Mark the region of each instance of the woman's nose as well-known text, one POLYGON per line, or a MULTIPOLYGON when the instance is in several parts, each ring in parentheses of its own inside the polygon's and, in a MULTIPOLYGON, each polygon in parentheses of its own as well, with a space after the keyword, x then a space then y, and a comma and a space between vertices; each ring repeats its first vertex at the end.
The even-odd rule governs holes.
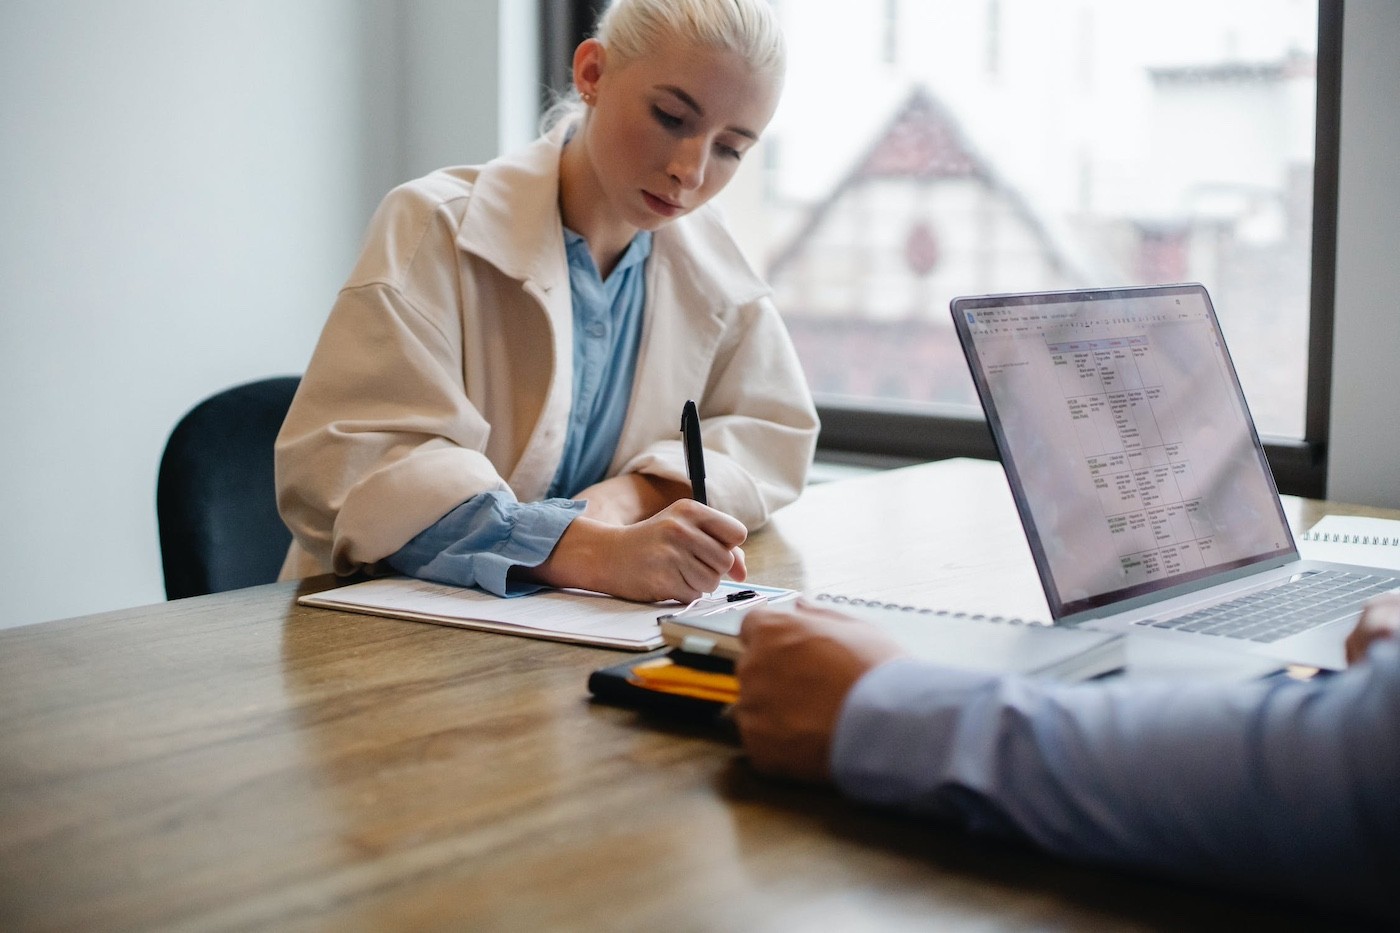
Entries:
POLYGON ((707 142, 702 138, 698 137, 681 141, 673 150, 668 170, 669 173, 684 190, 697 190, 703 184, 708 155, 707 142))

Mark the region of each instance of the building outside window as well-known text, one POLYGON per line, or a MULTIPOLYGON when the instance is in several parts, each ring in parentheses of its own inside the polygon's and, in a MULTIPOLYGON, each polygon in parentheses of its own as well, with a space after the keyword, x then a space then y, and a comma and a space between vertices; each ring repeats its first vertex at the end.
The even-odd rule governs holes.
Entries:
POLYGON ((1317 0, 1185 0, 1168 4, 1097 0, 888 0, 780 0, 776 5, 789 41, 789 72, 783 102, 760 147, 751 153, 721 201, 741 244, 771 284, 819 401, 979 414, 949 317, 948 301, 957 294, 1200 280, 1212 294, 1261 434, 1305 437, 1311 274, 1318 31, 1317 0))

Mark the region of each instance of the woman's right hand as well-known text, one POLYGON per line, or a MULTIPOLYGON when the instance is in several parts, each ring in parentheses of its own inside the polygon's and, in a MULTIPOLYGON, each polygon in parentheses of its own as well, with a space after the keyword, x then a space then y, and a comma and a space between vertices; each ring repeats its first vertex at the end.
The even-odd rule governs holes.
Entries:
POLYGON ((580 516, 571 523, 548 558, 527 574, 530 579, 551 586, 589 589, 632 600, 651 602, 673 599, 685 603, 715 589, 726 576, 740 582, 747 576, 742 545, 748 530, 734 518, 690 499, 681 499, 651 517, 634 524, 619 526, 580 516))

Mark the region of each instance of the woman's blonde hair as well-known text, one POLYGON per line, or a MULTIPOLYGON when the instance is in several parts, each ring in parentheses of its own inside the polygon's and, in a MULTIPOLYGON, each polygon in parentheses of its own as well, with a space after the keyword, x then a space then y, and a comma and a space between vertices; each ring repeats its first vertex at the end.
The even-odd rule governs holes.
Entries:
POLYGON ((595 35, 611 53, 626 61, 634 60, 661 46, 666 40, 675 38, 735 53, 757 70, 781 74, 785 66, 785 46, 782 34, 768 0, 613 0, 599 20, 595 35))
MULTIPOLYGON (((670 38, 735 53, 757 70, 781 77, 785 71, 786 49, 780 26, 768 0, 612 0, 599 19, 594 35, 612 55, 622 62, 633 61, 660 47, 670 38)), ((577 91, 572 89, 550 107, 541 122, 546 128, 583 110, 577 91)))

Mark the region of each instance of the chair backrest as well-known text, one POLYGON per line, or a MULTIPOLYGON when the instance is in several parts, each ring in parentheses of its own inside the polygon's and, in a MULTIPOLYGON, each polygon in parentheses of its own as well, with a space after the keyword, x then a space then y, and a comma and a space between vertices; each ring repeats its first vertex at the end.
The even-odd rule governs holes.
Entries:
POLYGON ((273 460, 273 444, 301 379, 296 376, 268 378, 227 389, 203 401, 184 416, 171 433, 160 464, 157 487, 157 513, 167 599, 175 599, 223 591, 275 581, 292 537, 277 512, 273 460))

